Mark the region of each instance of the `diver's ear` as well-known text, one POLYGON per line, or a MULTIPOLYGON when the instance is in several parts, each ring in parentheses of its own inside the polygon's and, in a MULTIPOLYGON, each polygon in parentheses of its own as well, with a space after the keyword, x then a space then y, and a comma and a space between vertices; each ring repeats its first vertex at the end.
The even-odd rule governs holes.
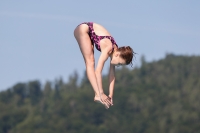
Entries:
POLYGON ((117 51, 115 55, 117 58, 120 54, 120 52, 117 51))

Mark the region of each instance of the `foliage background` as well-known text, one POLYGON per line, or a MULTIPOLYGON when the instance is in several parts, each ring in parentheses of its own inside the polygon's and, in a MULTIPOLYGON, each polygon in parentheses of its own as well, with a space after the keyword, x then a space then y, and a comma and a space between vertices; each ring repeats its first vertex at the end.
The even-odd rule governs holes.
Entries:
MULTIPOLYGON (((37 80, 26 83, 18 83, 12 87, 4 91, 0 92, 0 133, 60 133, 64 132, 75 133, 79 132, 84 133, 96 132, 97 133, 123 133, 157 133, 200 133, 200 96, 199 98, 200 90, 200 56, 180 56, 171 54, 167 54, 165 58, 157 61, 150 62, 146 62, 144 57, 141 58, 141 67, 135 68, 131 70, 126 67, 116 70, 116 80, 114 98, 114 106, 113 106, 107 110, 100 104, 93 102, 94 95, 86 75, 82 80, 80 84, 78 84, 79 76, 75 71, 69 78, 67 83, 63 82, 62 78, 47 82, 43 85, 37 80)), ((108 93, 108 80, 107 75, 103 75, 103 84, 105 93, 108 93)))

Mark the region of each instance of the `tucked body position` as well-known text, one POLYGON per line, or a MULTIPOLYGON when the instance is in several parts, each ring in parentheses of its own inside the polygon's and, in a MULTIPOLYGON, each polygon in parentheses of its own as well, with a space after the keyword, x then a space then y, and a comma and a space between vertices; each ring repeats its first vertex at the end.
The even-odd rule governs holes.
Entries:
POLYGON ((86 70, 87 76, 89 80, 94 91, 94 101, 102 103, 107 109, 111 106, 113 105, 113 98, 115 79, 115 67, 118 66, 127 65, 132 64, 132 60, 135 53, 134 52, 130 46, 126 46, 118 47, 118 46, 114 39, 108 31, 102 26, 96 23, 92 22, 84 22, 77 26, 74 31, 74 35, 78 43, 84 59, 86 67, 86 70), (109 96, 105 95, 102 85, 102 72, 104 65, 104 64, 109 57, 110 59, 109 80, 109 96), (95 46, 97 50, 101 52, 98 62, 95 69, 94 47, 95 46))

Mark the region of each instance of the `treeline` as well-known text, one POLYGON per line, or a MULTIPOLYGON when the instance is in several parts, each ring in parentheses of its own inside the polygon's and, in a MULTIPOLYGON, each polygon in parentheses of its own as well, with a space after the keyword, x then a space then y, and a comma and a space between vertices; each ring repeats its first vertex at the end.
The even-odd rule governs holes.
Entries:
MULTIPOLYGON (((141 61, 142 63, 141 67, 135 68, 130 70, 126 66, 116 70, 116 80, 114 98, 114 106, 113 106, 107 110, 100 104, 93 102, 94 94, 87 78, 85 76, 79 84, 79 77, 77 73, 71 75, 67 83, 63 82, 62 78, 56 80, 52 82, 47 82, 44 86, 38 81, 31 81, 27 83, 19 83, 4 91, 0 92, 0 133, 95 133, 179 133, 200 133, 200 56, 180 56, 169 54, 163 59, 148 63, 143 56, 141 61)), ((107 75, 103 75, 103 86, 106 94, 108 92, 108 80, 107 75)))

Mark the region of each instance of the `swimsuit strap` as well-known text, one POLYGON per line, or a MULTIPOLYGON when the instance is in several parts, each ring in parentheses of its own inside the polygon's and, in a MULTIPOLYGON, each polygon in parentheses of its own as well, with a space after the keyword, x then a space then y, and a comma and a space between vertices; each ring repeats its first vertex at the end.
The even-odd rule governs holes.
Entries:
POLYGON ((114 49, 114 45, 116 45, 118 48, 118 46, 113 37, 111 36, 99 36, 100 38, 99 43, 100 41, 101 40, 105 38, 109 39, 111 41, 112 45, 112 49, 114 49))

